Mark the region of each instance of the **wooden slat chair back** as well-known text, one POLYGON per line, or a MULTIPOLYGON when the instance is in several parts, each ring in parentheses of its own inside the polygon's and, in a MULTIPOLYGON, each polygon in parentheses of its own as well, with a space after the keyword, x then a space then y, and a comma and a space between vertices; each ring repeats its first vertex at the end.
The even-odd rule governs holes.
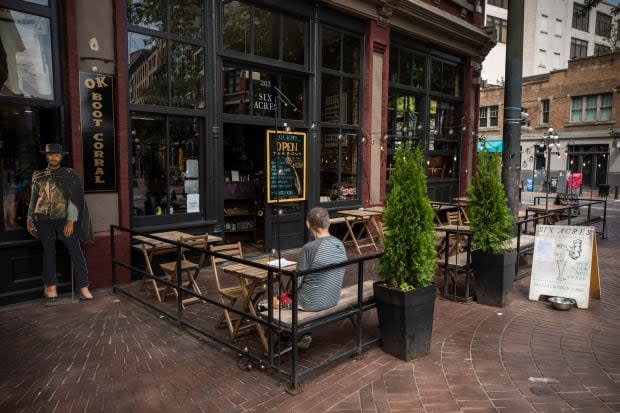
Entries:
MULTIPOLYGON (((211 259, 212 269, 216 284, 218 297, 221 303, 229 306, 234 307, 238 300, 243 297, 243 290, 241 284, 229 285, 223 285, 220 271, 222 263, 231 262, 225 258, 216 257, 211 254, 211 259)), ((243 258, 243 254, 241 242, 214 246, 210 246, 210 251, 219 253, 239 258, 243 258)), ((235 327, 233 323, 237 322, 237 317, 233 318, 228 310, 224 309, 222 314, 217 323, 218 327, 224 325, 228 328, 231 339, 234 338, 235 327)))
POLYGON ((461 216, 459 211, 458 210, 456 211, 446 211, 446 220, 448 225, 462 225, 461 216))
MULTIPOLYGON (((203 251, 199 256, 198 262, 193 262, 187 258, 188 251, 193 251, 188 248, 181 247, 181 266, 180 271, 182 277, 186 276, 188 280, 187 287, 191 289, 198 294, 203 294, 202 290, 198 283, 198 277, 201 269, 204 265, 206 260, 206 254, 209 234, 204 234, 200 235, 195 235, 187 237, 181 237, 178 242, 190 245, 203 251)), ((172 282, 176 282, 177 268, 176 270, 177 260, 160 264, 160 268, 163 270, 164 276, 172 282)), ((199 302, 201 300, 196 297, 190 297, 183 300, 183 305, 199 302)), ((177 289, 171 289, 172 293, 177 297, 177 289)))

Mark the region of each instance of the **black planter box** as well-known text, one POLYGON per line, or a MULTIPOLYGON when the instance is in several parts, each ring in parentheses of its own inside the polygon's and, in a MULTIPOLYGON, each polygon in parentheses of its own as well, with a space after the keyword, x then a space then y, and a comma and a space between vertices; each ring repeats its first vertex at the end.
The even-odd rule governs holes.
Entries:
POLYGON ((512 287, 515 277, 517 255, 517 251, 501 254, 492 254, 474 250, 472 253, 472 265, 475 276, 475 283, 476 299, 479 304, 491 306, 503 307, 511 303, 512 287))
POLYGON ((412 291, 406 292, 390 288, 381 282, 375 282, 373 287, 379 322, 384 351, 400 359, 408 361, 430 354, 434 308, 434 303, 436 295, 436 288, 434 284, 428 287, 412 291))

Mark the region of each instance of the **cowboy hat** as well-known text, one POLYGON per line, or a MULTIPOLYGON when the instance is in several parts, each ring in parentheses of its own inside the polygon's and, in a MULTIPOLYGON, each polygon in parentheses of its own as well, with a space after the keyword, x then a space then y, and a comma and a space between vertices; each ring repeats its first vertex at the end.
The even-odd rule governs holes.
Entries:
POLYGON ((63 151, 62 145, 57 143, 49 143, 45 145, 45 149, 44 151, 40 151, 40 153, 45 154, 62 154, 64 155, 69 153, 65 151, 63 151))

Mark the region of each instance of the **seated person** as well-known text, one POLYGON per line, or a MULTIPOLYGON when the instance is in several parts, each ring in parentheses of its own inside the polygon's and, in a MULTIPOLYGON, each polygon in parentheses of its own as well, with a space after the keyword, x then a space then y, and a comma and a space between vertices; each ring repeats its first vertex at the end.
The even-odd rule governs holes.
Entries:
MULTIPOLYGON (((329 233, 330 222, 328 212, 325 208, 315 207, 310 210, 306 219, 306 226, 315 239, 305 244, 302 248, 297 266, 297 271, 305 271, 315 268, 319 268, 348 260, 344 246, 340 240, 329 233)), ((298 308, 307 311, 320 311, 335 306, 339 301, 345 270, 345 266, 333 269, 309 274, 298 278, 298 308)))
MULTIPOLYGON (((319 268, 348 260, 343 243, 337 238, 330 235, 329 230, 330 222, 328 212, 325 208, 315 207, 310 210, 306 219, 306 226, 315 239, 305 244, 302 248, 297 266, 297 271, 305 271, 315 268, 319 268)), ((298 278, 298 308, 304 311, 321 311, 335 306, 339 300, 346 267, 337 268, 308 274, 298 278)), ((300 338, 297 346, 301 349, 308 349, 312 339, 310 335, 306 334, 300 338)), ((290 337, 281 337, 280 342, 290 347, 290 337)))

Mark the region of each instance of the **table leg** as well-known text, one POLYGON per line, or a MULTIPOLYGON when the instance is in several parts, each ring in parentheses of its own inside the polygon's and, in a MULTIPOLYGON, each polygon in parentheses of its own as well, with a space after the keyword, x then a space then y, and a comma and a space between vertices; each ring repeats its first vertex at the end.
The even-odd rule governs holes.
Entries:
MULTIPOLYGON (((250 315, 257 317, 257 315, 252 298, 253 298, 256 290, 262 281, 260 280, 255 280, 248 284, 242 281, 242 285, 244 297, 243 308, 247 310, 250 315)), ((266 355, 269 351, 267 339, 261 324, 258 322, 252 320, 250 326, 244 326, 244 329, 252 327, 256 329, 259 340, 266 355)), ((233 332, 232 339, 236 338, 237 334, 239 333, 241 324, 243 320, 242 315, 237 321, 233 332)))

